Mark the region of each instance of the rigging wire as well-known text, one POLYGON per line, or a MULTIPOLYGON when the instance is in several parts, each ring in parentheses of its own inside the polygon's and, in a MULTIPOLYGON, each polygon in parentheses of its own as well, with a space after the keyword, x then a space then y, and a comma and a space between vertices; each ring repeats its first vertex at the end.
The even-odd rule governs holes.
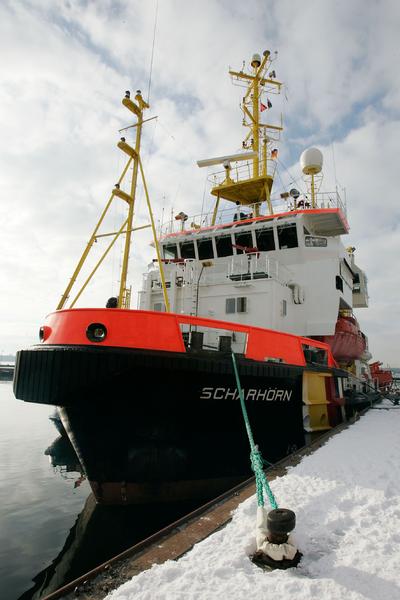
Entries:
POLYGON ((307 194, 307 189, 305 192, 303 187, 298 183, 301 181, 302 181, 300 177, 296 179, 293 176, 285 165, 280 158, 278 161, 282 166, 289 176, 291 180, 291 182, 287 185, 295 184, 299 185, 303 194, 307 194))
POLYGON ((150 70, 149 77, 148 92, 147 96, 148 100, 148 104, 150 104, 150 95, 152 76, 153 63, 156 33, 157 22, 158 18, 158 0, 156 0, 156 6, 154 24, 153 39, 151 57, 150 70))

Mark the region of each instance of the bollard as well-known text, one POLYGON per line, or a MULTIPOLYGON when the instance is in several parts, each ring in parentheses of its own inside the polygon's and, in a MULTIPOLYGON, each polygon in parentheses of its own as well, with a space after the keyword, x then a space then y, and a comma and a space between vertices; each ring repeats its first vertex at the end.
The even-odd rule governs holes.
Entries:
POLYGON ((280 569, 286 569, 297 566, 301 559, 302 555, 295 546, 289 534, 294 530, 296 523, 296 518, 295 513, 291 510, 283 508, 273 509, 267 513, 264 507, 259 506, 257 510, 257 551, 251 558, 252 562, 258 566, 267 570, 280 569))

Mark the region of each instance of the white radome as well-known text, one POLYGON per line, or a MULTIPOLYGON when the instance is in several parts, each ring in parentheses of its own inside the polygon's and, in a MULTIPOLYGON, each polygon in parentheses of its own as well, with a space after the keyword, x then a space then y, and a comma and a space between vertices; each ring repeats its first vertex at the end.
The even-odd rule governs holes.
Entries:
POLYGON ((323 162, 323 157, 322 152, 318 149, 314 147, 306 149, 301 155, 300 158, 300 163, 303 173, 307 175, 317 174, 322 170, 323 162))

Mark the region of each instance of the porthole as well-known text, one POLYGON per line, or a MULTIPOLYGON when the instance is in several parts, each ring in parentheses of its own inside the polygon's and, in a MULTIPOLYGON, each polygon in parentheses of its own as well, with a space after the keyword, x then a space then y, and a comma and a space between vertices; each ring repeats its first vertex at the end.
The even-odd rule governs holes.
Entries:
POLYGON ((107 335, 107 329, 104 324, 98 323, 92 323, 87 327, 86 334, 89 341, 97 343, 104 341, 107 335))

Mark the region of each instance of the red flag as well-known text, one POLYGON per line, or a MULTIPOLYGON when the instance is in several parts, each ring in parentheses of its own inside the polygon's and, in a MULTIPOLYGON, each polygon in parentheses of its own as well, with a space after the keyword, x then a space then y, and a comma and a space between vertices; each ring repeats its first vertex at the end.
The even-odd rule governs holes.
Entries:
POLYGON ((261 102, 260 103, 260 112, 263 112, 264 110, 272 108, 272 104, 270 100, 268 99, 267 98, 267 103, 266 105, 261 102))

